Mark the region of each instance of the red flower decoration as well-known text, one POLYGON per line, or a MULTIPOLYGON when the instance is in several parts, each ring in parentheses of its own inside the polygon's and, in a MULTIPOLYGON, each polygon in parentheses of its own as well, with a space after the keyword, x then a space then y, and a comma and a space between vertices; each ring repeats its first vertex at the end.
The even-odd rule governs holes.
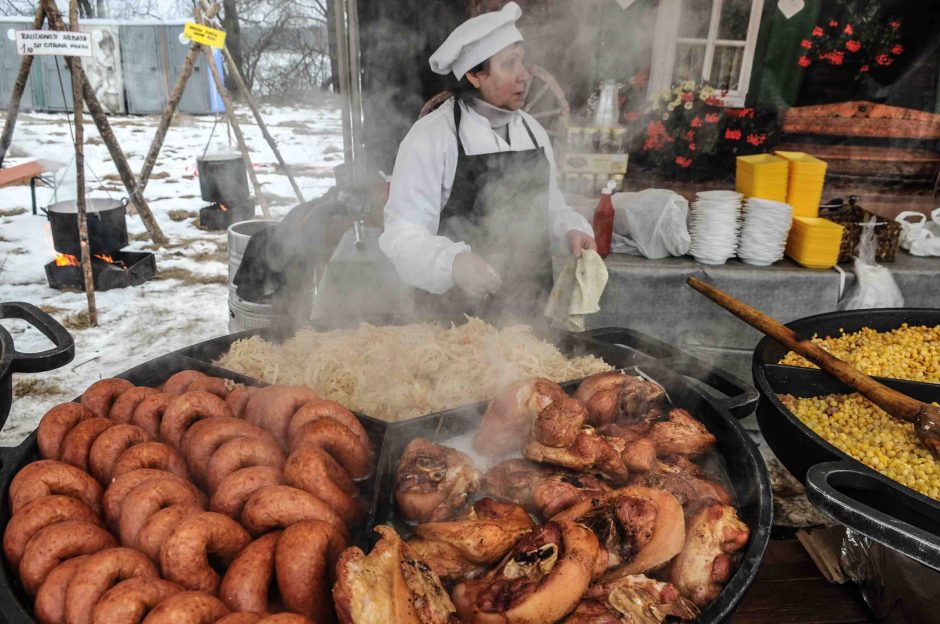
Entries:
POLYGON ((891 28, 896 29, 898 29, 900 26, 901 25, 899 21, 896 20, 891 22, 890 23, 891 28))
POLYGON ((864 64, 860 69, 860 73, 865 73, 869 71, 869 69, 870 69, 868 64, 864 64))
POLYGON ((800 57, 798 61, 798 65, 801 67, 808 67, 811 63, 811 62, 810 58, 804 55, 800 57))
POLYGON ((760 145, 765 142, 766 138, 766 134, 752 134, 747 135, 746 142, 756 147, 760 145))
POLYGON ((815 26, 812 32, 812 36, 815 37, 819 37, 823 36, 824 32, 822 28, 819 26, 815 26))
POLYGON ((639 120, 639 113, 636 111, 627 111, 624 115, 624 119, 629 122, 633 122, 639 120))
POLYGON ((676 164, 684 168, 688 168, 694 162, 690 159, 682 156, 677 156, 675 160, 676 164))
POLYGON ((895 45, 895 46, 891 48, 891 53, 895 55, 899 55, 903 53, 904 49, 902 45, 898 44, 895 45))
POLYGON ((715 113, 707 113, 705 116, 705 122, 710 123, 716 123, 720 120, 719 114, 715 113))
POLYGON ((702 126, 703 125, 702 120, 699 116, 695 116, 690 122, 690 126, 693 128, 698 128, 702 126))
POLYGON ((800 44, 803 48, 807 49, 811 49, 813 45, 811 41, 805 39, 803 40, 802 40, 800 44))
POLYGON ((837 25, 839 25, 838 21, 834 20, 830 20, 829 22, 829 26, 834 28, 839 26, 837 25))
POLYGON ((725 133, 725 139, 730 140, 736 140, 734 141, 740 140, 742 136, 742 131, 738 130, 727 129, 725 133))
POLYGON ((690 102, 694 101, 695 95, 693 92, 684 92, 682 95, 682 101, 685 102, 690 102))
POLYGON ((843 64, 844 57, 844 53, 840 51, 835 51, 821 55, 820 54, 820 59, 827 60, 830 64, 838 66, 843 64))
POLYGON ((877 56, 875 60, 877 64, 883 66, 887 66, 893 63, 893 59, 892 59, 886 54, 882 54, 877 56))
POLYGON ((693 130, 688 130, 683 136, 684 139, 689 142, 694 141, 695 135, 695 131, 693 130))
POLYGON ((849 51, 854 53, 859 51, 862 47, 860 42, 856 40, 850 40, 846 42, 846 49, 849 51))
POLYGON ((854 34, 854 30, 850 24, 847 24, 844 29, 843 31, 846 35, 850 36, 854 34))
POLYGON ((695 151, 696 149, 696 144, 693 142, 688 145, 688 149, 691 151, 695 151))

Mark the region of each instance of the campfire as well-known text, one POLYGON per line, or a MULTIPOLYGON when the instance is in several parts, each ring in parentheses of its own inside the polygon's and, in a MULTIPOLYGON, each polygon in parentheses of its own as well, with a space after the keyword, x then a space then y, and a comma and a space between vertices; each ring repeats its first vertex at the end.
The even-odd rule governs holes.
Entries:
POLYGON ((224 230, 234 223, 252 219, 255 212, 255 198, 249 194, 246 168, 240 154, 217 154, 203 156, 196 161, 202 199, 210 204, 199 210, 199 222, 202 227, 209 230, 224 230))

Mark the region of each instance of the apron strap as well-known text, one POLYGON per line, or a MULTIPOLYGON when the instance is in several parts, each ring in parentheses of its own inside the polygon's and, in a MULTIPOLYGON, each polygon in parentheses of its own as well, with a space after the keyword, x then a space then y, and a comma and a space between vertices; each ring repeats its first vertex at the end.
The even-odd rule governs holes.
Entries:
MULTIPOLYGON (((460 106, 460 100, 454 95, 454 111, 453 113, 458 146, 458 155, 465 155, 465 151, 459 133, 460 123, 462 116, 462 112, 460 106)), ((534 149, 538 149, 541 148, 529 125, 523 116, 520 117, 533 145, 534 149)))

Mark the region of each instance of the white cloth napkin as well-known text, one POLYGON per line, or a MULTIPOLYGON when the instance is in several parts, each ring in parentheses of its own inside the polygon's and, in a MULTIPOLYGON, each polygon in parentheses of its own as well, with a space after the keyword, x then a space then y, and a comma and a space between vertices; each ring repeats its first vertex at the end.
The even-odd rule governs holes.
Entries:
POLYGON ((555 325, 571 331, 585 331, 585 317, 600 310, 599 302, 608 281, 608 273, 605 263, 596 251, 584 250, 579 258, 569 258, 556 280, 545 309, 545 315, 553 320, 555 325))

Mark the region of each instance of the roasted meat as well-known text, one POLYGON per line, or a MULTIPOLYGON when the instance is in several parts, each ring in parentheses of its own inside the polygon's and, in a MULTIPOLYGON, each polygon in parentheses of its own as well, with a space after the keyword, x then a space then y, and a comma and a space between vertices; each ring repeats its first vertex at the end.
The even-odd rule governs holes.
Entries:
POLYGON ((749 535, 748 527, 738 517, 734 507, 717 503, 712 503, 704 507, 690 519, 684 546, 672 564, 669 579, 684 596, 700 607, 706 605, 716 598, 734 570, 734 554, 746 545, 749 535))
POLYGON ((652 426, 651 422, 644 420, 637 420, 623 423, 611 423, 599 428, 599 433, 610 438, 618 438, 623 440, 623 450, 620 455, 629 470, 634 471, 645 472, 654 469, 657 452, 655 444, 649 436, 652 426))
POLYGON ((699 610, 694 604, 682 597, 676 587, 668 583, 657 581, 642 575, 631 575, 613 581, 599 583, 590 587, 588 591, 574 612, 562 624, 662 624, 667 617, 690 620, 698 616, 699 610))
POLYGON ((574 522, 564 521, 547 523, 534 529, 517 543, 500 565, 479 579, 463 582, 456 587, 453 593, 454 603, 463 621, 478 624, 532 624, 540 622, 556 622, 574 609, 591 582, 592 574, 599 552, 597 538, 590 530, 574 522))
POLYGON ((538 513, 545 519, 580 501, 609 491, 610 487, 595 475, 580 473, 535 463, 525 459, 510 459, 497 464, 485 474, 482 484, 482 491, 488 495, 519 504, 532 513, 538 513))
POLYGON ((555 401, 540 411, 536 419, 533 431, 533 437, 540 443, 553 447, 566 447, 574 443, 584 424, 587 416, 587 411, 584 405, 576 399, 566 397, 555 401))
POLYGON ((548 446, 536 440, 529 441, 523 449, 523 455, 533 461, 559 466, 579 472, 591 472, 598 473, 614 483, 625 483, 629 473, 621 457, 624 447, 622 441, 616 438, 607 438, 598 434, 593 428, 585 427, 578 434, 571 445, 563 448, 548 446))
POLYGON ((697 420, 685 409, 677 408, 670 411, 666 420, 654 423, 650 432, 650 436, 656 446, 658 455, 679 454, 693 456, 701 455, 709 451, 714 446, 716 439, 706 428, 703 423, 697 420))
POLYGON ((642 378, 628 375, 628 379, 621 391, 621 419, 627 421, 644 420, 651 421, 659 418, 663 415, 666 405, 666 392, 660 385, 642 378))
POLYGON ((412 522, 425 522, 449 520, 454 517, 468 504, 471 497, 478 489, 480 476, 467 455, 451 448, 434 444, 423 438, 417 438, 408 444, 403 453, 397 469, 395 485, 395 498, 398 510, 402 517, 412 522))
POLYGON ((705 503, 715 501, 725 504, 731 504, 731 497, 727 490, 711 475, 682 455, 670 455, 662 458, 656 462, 656 469, 645 473, 632 475, 630 483, 667 491, 675 496, 683 506, 687 515, 695 513, 705 503))
POLYGON ((615 578, 659 569, 681 551, 685 538, 685 523, 681 505, 671 494, 660 490, 636 486, 628 486, 577 504, 553 517, 551 521, 568 520, 578 522, 591 529, 598 537, 601 547, 607 550, 607 578, 615 578))
POLYGON ((661 386, 637 376, 630 375, 620 372, 606 372, 593 374, 581 382, 573 397, 584 403, 588 412, 588 424, 598 426, 621 421, 654 420, 662 416, 665 404, 665 392, 661 386))
POLYGON ((474 449, 482 455, 489 457, 499 457, 508 455, 518 450, 522 442, 528 435, 539 413, 555 401, 568 398, 566 393, 558 384, 543 378, 530 378, 512 384, 501 390, 495 399, 487 407, 473 441, 474 449))
POLYGON ((357 547, 346 548, 336 566, 337 580, 333 588, 333 598, 340 624, 384 624, 391 621, 400 624, 456 624, 455 608, 436 574, 422 561, 416 557, 409 547, 390 526, 380 526, 375 529, 382 537, 367 556, 357 547))
POLYGON ((432 522, 416 526, 416 537, 408 541, 417 558, 426 562, 443 581, 452 581, 473 578, 498 561, 512 548, 521 537, 532 529, 533 521, 523 508, 515 504, 498 502, 490 498, 482 498, 456 520, 448 522, 432 522))

